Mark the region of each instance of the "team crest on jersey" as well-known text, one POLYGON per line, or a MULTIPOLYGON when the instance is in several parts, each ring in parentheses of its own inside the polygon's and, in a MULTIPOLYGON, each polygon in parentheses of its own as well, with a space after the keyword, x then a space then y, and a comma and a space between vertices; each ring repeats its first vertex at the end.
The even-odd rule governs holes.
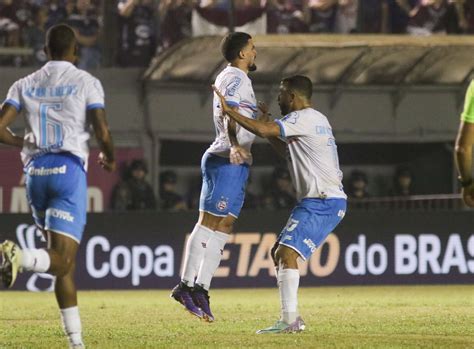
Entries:
POLYGON ((221 198, 217 203, 216 206, 217 210, 221 212, 225 211, 228 207, 228 198, 222 197, 221 198))
POLYGON ((284 122, 292 124, 296 124, 297 121, 300 116, 300 114, 296 112, 291 112, 293 113, 288 114, 281 119, 282 122, 284 122))

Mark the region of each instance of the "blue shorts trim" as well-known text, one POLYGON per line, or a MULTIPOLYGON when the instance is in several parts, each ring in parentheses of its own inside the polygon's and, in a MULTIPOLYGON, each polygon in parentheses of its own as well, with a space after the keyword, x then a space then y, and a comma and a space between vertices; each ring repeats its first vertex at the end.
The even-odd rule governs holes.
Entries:
POLYGON ((49 153, 32 160, 25 169, 27 194, 35 222, 42 229, 69 236, 77 242, 81 241, 86 221, 87 193, 87 183, 86 176, 81 159, 69 153, 49 153))
POLYGON ((293 249, 305 260, 317 249, 340 222, 343 218, 346 212, 347 204, 345 199, 337 198, 327 199, 305 198, 299 202, 293 210, 285 227, 280 234, 278 238, 278 243, 293 249))
POLYGON ((202 159, 201 167, 203 182, 201 191, 199 211, 207 212, 216 216, 224 217, 230 214, 236 218, 239 216, 245 197, 245 189, 249 173, 249 168, 248 164, 236 165, 231 164, 228 158, 222 157, 206 152, 202 159))

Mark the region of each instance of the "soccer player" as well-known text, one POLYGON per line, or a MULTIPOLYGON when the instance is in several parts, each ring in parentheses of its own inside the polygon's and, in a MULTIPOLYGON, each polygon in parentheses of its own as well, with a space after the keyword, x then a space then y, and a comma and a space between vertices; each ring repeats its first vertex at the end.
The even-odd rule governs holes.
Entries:
POLYGON ((26 271, 51 273, 56 276, 55 293, 60 310, 63 326, 71 348, 84 348, 74 277, 76 255, 86 222, 87 189, 86 176, 88 156, 89 123, 93 127, 100 149, 99 162, 106 171, 112 171, 116 168, 113 145, 104 110, 104 93, 100 82, 88 73, 75 67, 77 44, 73 30, 68 25, 56 25, 47 31, 45 49, 50 61, 36 72, 12 84, 0 114, 0 142, 22 148, 21 156, 25 167, 27 194, 35 222, 47 237, 48 245, 47 249, 20 249, 18 245, 8 240, 1 245, 3 259, 2 270, 2 280, 5 287, 12 287, 19 272, 26 271), (26 121, 26 127, 24 139, 13 134, 7 128, 14 120, 22 110, 26 121))
POLYGON ((460 126, 456 140, 455 151, 455 162, 459 177, 458 177, 462 188, 461 193, 465 204, 470 207, 474 207, 474 185, 472 177, 472 148, 474 144, 474 79, 470 84, 465 95, 464 106, 463 113, 462 111, 460 126))
MULTIPOLYGON (((191 314, 210 322, 215 321, 210 306, 208 293, 212 278, 220 263, 225 244, 229 240, 233 225, 238 217, 243 204, 246 184, 252 159, 250 151, 255 135, 238 126, 228 118, 223 117, 219 99, 214 95, 213 108, 213 116, 216 132, 216 139, 204 153, 201 164, 203 181, 200 199, 199 218, 187 242, 185 254, 185 259, 180 282, 172 291, 171 296, 185 307, 191 314)), ((248 76, 248 72, 256 70, 256 50, 252 37, 244 32, 234 32, 224 37, 221 44, 221 52, 229 64, 217 77, 215 81, 216 88, 221 91, 230 107, 237 111, 246 118, 252 119, 256 117, 258 111, 251 81, 248 76)))
POLYGON ((282 156, 287 158, 288 165, 297 194, 298 203, 293 210, 286 226, 280 234, 272 251, 272 256, 275 261, 281 305, 281 318, 273 326, 257 331, 258 334, 299 332, 305 329, 305 325, 298 312, 297 305, 297 293, 299 284, 298 257, 306 260, 324 241, 328 235, 339 223, 345 215, 347 198, 342 185, 342 173, 339 168, 337 149, 331 126, 326 117, 311 107, 312 83, 307 77, 298 75, 281 80, 278 101, 283 117, 270 122, 266 105, 259 105, 264 115, 258 120, 248 119, 230 108, 218 89, 214 88, 220 99, 224 113, 248 130, 263 138, 267 138, 276 151, 282 156))

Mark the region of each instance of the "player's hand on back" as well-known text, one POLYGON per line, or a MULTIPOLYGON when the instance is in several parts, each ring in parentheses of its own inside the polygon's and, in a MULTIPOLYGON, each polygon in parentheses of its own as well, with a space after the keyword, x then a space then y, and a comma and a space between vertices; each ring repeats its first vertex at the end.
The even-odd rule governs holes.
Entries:
POLYGON ((463 200, 466 205, 470 207, 474 207, 474 183, 462 189, 462 194, 463 200))
POLYGON ((244 163, 244 162, 250 158, 250 154, 246 149, 239 146, 235 145, 230 148, 230 156, 229 154, 230 163, 235 165, 239 165, 244 163))
POLYGON ((115 160, 110 160, 101 152, 98 157, 98 162, 103 169, 109 172, 114 172, 116 169, 116 164, 115 160))
POLYGON ((230 105, 229 107, 224 97, 220 92, 215 85, 212 85, 212 87, 214 91, 217 95, 219 97, 223 115, 230 111, 231 109, 230 105))

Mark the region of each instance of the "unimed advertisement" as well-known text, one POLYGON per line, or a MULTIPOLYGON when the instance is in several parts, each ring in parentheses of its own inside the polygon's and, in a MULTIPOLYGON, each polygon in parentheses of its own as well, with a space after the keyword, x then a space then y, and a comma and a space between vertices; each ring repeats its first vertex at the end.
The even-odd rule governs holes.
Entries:
MULTIPOLYGON (((472 283, 474 279, 474 235, 472 231, 473 212, 461 212, 412 213, 408 212, 349 213, 343 221, 306 263, 300 263, 301 286, 333 285, 394 284, 429 284, 472 283)), ((79 289, 98 289, 171 288, 178 282, 187 235, 192 229, 197 217, 196 213, 104 213, 89 215, 87 228, 81 245, 77 263, 76 279, 79 289)), ((274 269, 270 253, 278 232, 285 226, 289 212, 243 211, 232 238, 226 246, 221 264, 213 280, 212 287, 270 287, 275 285, 274 269)), ((24 248, 37 248, 45 245, 41 232, 36 229, 29 215, 14 215, 2 214, 0 218, 0 239, 13 239, 24 248)), ((20 275, 14 289, 51 290, 54 280, 51 275, 26 273, 20 275)))

